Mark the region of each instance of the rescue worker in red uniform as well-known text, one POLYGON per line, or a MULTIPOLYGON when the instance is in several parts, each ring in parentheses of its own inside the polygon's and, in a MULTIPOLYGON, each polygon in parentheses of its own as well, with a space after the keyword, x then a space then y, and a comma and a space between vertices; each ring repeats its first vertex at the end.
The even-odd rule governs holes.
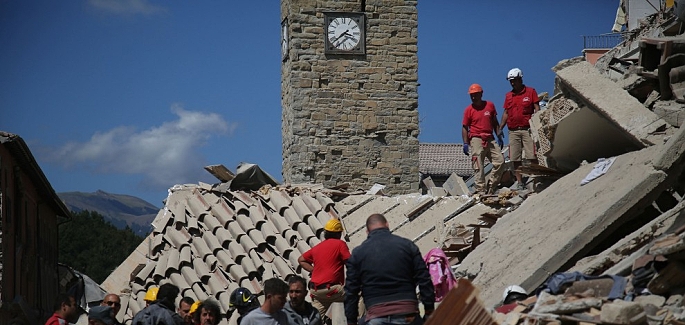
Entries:
POLYGON ((539 99, 536 90, 523 84, 522 77, 522 71, 517 68, 512 68, 507 75, 507 79, 512 87, 512 91, 508 92, 505 97, 504 110, 498 133, 501 137, 503 128, 507 126, 509 130, 509 151, 510 159, 514 164, 516 180, 518 185, 513 189, 523 190, 524 186, 521 174, 518 170, 522 164, 522 160, 524 155, 529 164, 537 164, 537 160, 534 149, 534 143, 531 136, 529 122, 532 115, 539 111, 539 99))
POLYGON ((311 280, 309 284, 310 294, 312 301, 312 305, 319 311, 322 321, 327 322, 326 312, 333 302, 344 302, 344 265, 351 255, 346 243, 341 239, 343 230, 341 222, 337 219, 333 218, 327 222, 324 228, 324 236, 325 240, 315 246, 303 254, 298 258, 298 262, 303 268, 311 273, 311 280))
POLYGON ((503 166, 504 160, 501 150, 503 144, 501 136, 494 137, 492 133, 498 131, 499 127, 497 120, 497 113, 493 102, 482 100, 483 90, 481 86, 477 84, 472 84, 469 88, 468 92, 471 99, 472 103, 466 107, 462 124, 463 152, 468 156, 470 152, 472 158, 473 166, 476 171, 475 184, 477 193, 485 194, 494 192, 499 184, 503 166), (485 182, 484 167, 485 157, 492 163, 492 168, 488 182, 485 182))

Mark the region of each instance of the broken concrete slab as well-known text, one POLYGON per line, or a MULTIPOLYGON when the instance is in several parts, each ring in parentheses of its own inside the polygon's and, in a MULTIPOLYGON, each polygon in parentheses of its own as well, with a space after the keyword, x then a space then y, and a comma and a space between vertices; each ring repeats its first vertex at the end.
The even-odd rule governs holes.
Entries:
POLYGON ((602 299, 598 298, 565 299, 565 295, 552 295, 546 292, 541 292, 538 298, 538 300, 532 312, 534 313, 549 314, 571 314, 584 311, 591 308, 600 308, 602 305, 602 299))
POLYGON ((577 168, 583 161, 594 161, 600 158, 606 158, 641 149, 644 145, 638 143, 608 119, 591 109, 569 98, 560 98, 549 103, 547 110, 536 113, 531 120, 531 133, 534 140, 538 145, 536 154, 541 165, 563 171, 571 171, 577 168), (577 132, 580 128, 584 132, 577 132))
POLYGON ((636 143, 644 145, 651 145, 656 143, 653 134, 666 128, 666 123, 655 114, 647 109, 643 105, 614 82, 600 74, 598 70, 588 62, 583 61, 557 71, 557 76, 564 86, 581 99, 591 109, 610 121, 625 132, 627 136, 633 139, 636 143), (607 96, 608 92, 612 96, 607 96))
POLYGON ((443 184, 443 188, 449 193, 453 196, 465 195, 469 195, 470 191, 464 180, 459 176, 455 173, 452 173, 445 183, 443 184))
POLYGON ((628 325, 646 323, 646 315, 643 308, 638 303, 619 300, 616 300, 612 303, 603 305, 601 309, 600 319, 602 323, 628 325))
POLYGON ((514 211, 501 218, 493 227, 487 240, 465 258, 457 270, 458 275, 469 278, 482 289, 482 296, 486 304, 494 305, 500 300, 502 290, 511 284, 518 284, 528 291, 535 289, 552 274, 574 264, 611 235, 618 227, 637 215, 644 207, 649 205, 661 191, 653 193, 667 177, 666 172, 655 170, 651 165, 651 157, 662 149, 660 145, 618 156, 609 173, 580 188, 580 182, 594 166, 588 164, 560 179, 543 192, 529 198, 514 211))
POLYGON ((680 127, 685 119, 685 109, 682 104, 680 104, 674 101, 658 101, 654 103, 653 108, 652 107, 654 113, 672 126, 676 127, 680 127))

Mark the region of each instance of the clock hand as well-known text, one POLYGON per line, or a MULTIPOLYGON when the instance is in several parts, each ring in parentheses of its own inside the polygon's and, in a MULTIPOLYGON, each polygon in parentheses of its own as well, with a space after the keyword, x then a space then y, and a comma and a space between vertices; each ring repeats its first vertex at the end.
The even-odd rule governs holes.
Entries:
POLYGON ((346 31, 342 33, 331 42, 332 44, 333 42, 334 46, 337 46, 336 43, 339 39, 346 35, 346 34, 349 35, 348 31, 350 30, 346 30, 346 31))

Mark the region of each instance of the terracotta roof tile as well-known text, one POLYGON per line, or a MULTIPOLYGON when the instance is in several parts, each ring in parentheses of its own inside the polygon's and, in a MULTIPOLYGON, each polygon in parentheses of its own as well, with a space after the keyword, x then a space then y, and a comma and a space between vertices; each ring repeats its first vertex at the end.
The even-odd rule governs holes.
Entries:
POLYGON ((419 148, 419 173, 426 175, 435 175, 448 176, 453 172, 460 176, 465 177, 473 175, 473 171, 470 157, 463 154, 462 144, 428 143, 420 143, 419 148))
MULTIPOLYGON (((265 192, 207 192, 208 187, 183 185, 172 188, 165 205, 153 222, 156 226, 150 241, 152 254, 126 289, 132 294, 127 310, 121 313, 127 321, 144 306, 143 298, 148 287, 170 282, 179 286, 183 294, 196 299, 217 298, 224 313, 228 307, 228 295, 239 286, 246 286, 254 292, 261 292, 260 282, 272 277, 285 279, 294 274, 309 276, 296 262, 299 256, 320 242, 324 224, 333 217, 344 216, 343 223, 348 234, 353 231, 349 245, 351 249, 366 239, 365 220, 372 213, 384 213, 399 234, 417 235, 465 202, 463 198, 444 198, 444 205, 435 205, 410 220, 404 215, 422 199, 419 195, 395 197, 355 195, 336 203, 320 190, 302 190, 292 191, 275 187, 265 192)), ((435 234, 419 239, 422 252, 429 245, 435 234)), ((132 269, 118 269, 114 272, 132 273, 132 269)))

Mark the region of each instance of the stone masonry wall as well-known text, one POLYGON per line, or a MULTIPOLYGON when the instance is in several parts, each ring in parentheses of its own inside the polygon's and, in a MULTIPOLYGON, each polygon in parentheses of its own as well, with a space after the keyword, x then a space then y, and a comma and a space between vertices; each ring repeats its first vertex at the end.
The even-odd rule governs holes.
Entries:
POLYGON ((282 64, 282 94, 283 178, 286 183, 321 183, 328 187, 349 183, 355 188, 367 189, 375 183, 386 185, 386 193, 398 194, 419 191, 418 124, 418 72, 417 39, 418 18, 416 1, 388 0, 328 0, 281 0, 281 16, 289 22, 289 52, 282 64), (324 55, 324 14, 328 11, 366 12, 366 55, 324 55))

